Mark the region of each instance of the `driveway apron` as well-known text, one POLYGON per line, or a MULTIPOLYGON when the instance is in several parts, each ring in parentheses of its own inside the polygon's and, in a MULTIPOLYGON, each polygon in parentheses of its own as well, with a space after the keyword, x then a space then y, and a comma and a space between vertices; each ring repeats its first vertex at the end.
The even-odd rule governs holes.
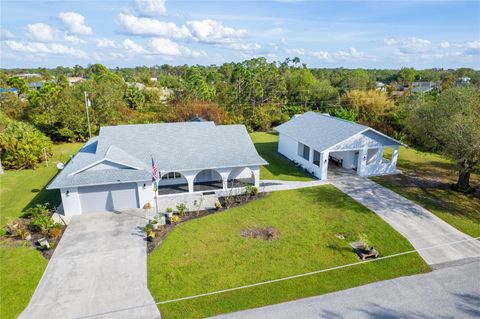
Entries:
POLYGON ((147 222, 144 210, 131 210, 116 213, 107 212, 79 215, 73 217, 52 257, 42 278, 29 304, 19 318, 23 319, 40 318, 160 318, 160 314, 147 287, 146 250, 146 243, 139 227, 144 226, 147 222))
POLYGON ((351 175, 330 180, 332 184, 357 201, 376 213, 411 242, 414 247, 429 265, 438 267, 442 264, 480 256, 480 242, 461 232, 420 206, 392 191, 368 179, 355 175, 351 175), (435 247, 430 249, 424 248, 435 247))

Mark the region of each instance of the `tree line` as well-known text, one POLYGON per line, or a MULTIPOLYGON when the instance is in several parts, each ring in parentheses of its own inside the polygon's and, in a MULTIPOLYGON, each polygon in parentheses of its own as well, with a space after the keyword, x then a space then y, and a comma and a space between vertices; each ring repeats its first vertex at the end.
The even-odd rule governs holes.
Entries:
MULTIPOLYGON (((309 68, 297 58, 288 58, 281 62, 269 62, 264 58, 254 58, 242 62, 205 66, 177 66, 165 65, 149 67, 121 68, 109 69, 100 64, 69 67, 0 70, 0 88, 15 87, 19 94, 4 92, 0 98, 0 110, 9 120, 25 122, 55 142, 87 141, 89 135, 87 123, 85 92, 90 102, 89 110, 92 133, 97 134, 100 127, 106 125, 185 121, 197 116, 214 121, 218 124, 244 123, 250 131, 267 131, 289 119, 292 115, 311 110, 327 113, 352 121, 368 125, 405 142, 437 151, 444 151, 446 143, 440 136, 432 134, 438 128, 418 123, 425 119, 427 107, 436 123, 443 122, 432 115, 446 107, 451 112, 450 116, 457 118, 466 112, 474 130, 478 120, 480 72, 467 68, 452 70, 437 69, 421 70, 406 68, 399 70, 329 69, 309 68), (414 94, 411 87, 414 81, 438 82, 438 88, 424 94, 414 94), (456 80, 461 77, 468 77, 471 83, 465 87, 456 87, 456 80), (37 90, 28 88, 28 81, 43 80, 44 84, 37 90), (82 81, 71 86, 67 77, 83 77, 82 81), (23 73, 37 73, 39 77, 26 79, 19 77, 23 73), (461 108, 473 101, 468 112, 461 108), (378 82, 383 82, 384 86, 379 89, 378 82)), ((460 156, 469 157, 468 161, 460 158, 460 166, 469 167, 470 173, 478 162, 478 145, 472 141, 476 155, 459 154, 450 150, 443 152, 458 161, 460 156)), ((475 137, 478 132, 471 132, 470 140, 464 138, 462 146, 475 137)), ((4 160, 7 147, 2 146, 2 160, 4 160)), ((25 166, 17 163, 10 168, 21 168, 25 166)))

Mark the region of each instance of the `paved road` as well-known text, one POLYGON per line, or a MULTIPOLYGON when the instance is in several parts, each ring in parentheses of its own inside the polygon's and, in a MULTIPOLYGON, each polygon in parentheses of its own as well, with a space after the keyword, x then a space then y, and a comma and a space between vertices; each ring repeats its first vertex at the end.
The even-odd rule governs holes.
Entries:
POLYGON ((338 319, 343 318, 354 318, 358 319, 369 318, 382 318, 386 319, 401 318, 480 318, 480 262, 478 258, 474 261, 463 265, 443 268, 430 273, 388 280, 325 295, 298 300, 275 305, 228 314, 216 317, 216 319, 234 319, 247 318, 251 319, 330 318, 338 319))
POLYGON ((480 241, 474 240, 469 236, 459 231, 430 212, 409 200, 368 179, 355 175, 335 178, 330 181, 334 185, 354 199, 375 212, 412 243, 416 250, 434 246, 441 246, 437 248, 425 250, 419 252, 426 262, 434 267, 440 266, 441 264, 473 257, 480 256, 480 241), (471 241, 449 245, 445 244, 465 240, 471 241))
POLYGON ((19 318, 25 319, 39 318, 161 318, 147 287, 146 260, 146 244, 138 228, 146 224, 145 213, 137 211, 118 213, 104 213, 86 214, 73 217, 50 262, 28 306, 19 318))

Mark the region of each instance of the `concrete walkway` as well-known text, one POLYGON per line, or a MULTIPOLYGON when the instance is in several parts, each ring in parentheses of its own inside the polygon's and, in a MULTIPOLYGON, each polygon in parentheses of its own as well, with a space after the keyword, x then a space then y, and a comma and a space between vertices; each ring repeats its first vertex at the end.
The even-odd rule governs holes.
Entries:
POLYGON ((376 318, 390 319, 391 318, 480 318, 480 261, 476 261, 461 265, 439 269, 430 273, 393 279, 333 293, 250 310, 243 311, 219 316, 215 319, 238 319, 242 318, 257 319, 289 319, 332 318, 336 319, 345 318, 367 319, 376 318))
POLYGON ((133 210, 120 213, 107 212, 81 215, 73 217, 52 258, 28 306, 21 315, 21 319, 47 318, 160 318, 160 314, 147 287, 146 250, 146 243, 142 234, 138 227, 147 224, 143 210, 133 210))
POLYGON ((315 180, 309 181, 294 181, 272 180, 261 180, 260 183, 259 191, 262 192, 280 191, 284 190, 304 188, 330 184, 330 181, 315 180))
POLYGON ((366 178, 355 175, 343 176, 331 180, 332 184, 356 200, 376 213, 411 242, 415 249, 421 249, 434 246, 441 246, 437 248, 425 250, 419 252, 426 262, 430 265, 438 267, 442 264, 473 257, 480 256, 480 241, 474 240, 469 236, 459 231, 430 212, 409 200, 366 178), (446 244, 465 240, 471 240, 451 245, 446 244))

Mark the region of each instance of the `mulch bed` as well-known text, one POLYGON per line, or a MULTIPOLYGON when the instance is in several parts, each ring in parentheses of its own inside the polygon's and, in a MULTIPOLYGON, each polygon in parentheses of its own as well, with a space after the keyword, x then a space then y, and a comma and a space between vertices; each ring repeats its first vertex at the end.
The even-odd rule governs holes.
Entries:
MULTIPOLYGON (((26 246, 34 248, 40 251, 42 255, 45 259, 50 260, 67 226, 63 226, 60 231, 59 237, 55 238, 51 238, 47 235, 29 230, 31 236, 30 240, 22 239, 16 236, 6 235, 1 236, 1 244, 6 246, 13 247, 24 247, 26 246), (37 241, 42 238, 46 238, 50 245, 50 249, 41 249, 37 243, 37 241)), ((20 218, 17 222, 23 226, 28 227, 30 220, 26 218, 20 218)))
MULTIPOLYGON (((249 196, 243 195, 233 196, 229 198, 219 198, 220 203, 222 204, 222 208, 218 209, 196 211, 187 212, 181 217, 181 221, 177 224, 173 224, 167 221, 167 224, 160 226, 157 230, 153 230, 155 236, 152 241, 147 241, 147 253, 151 253, 155 248, 159 246, 170 232, 174 229, 176 225, 187 222, 191 220, 200 218, 227 210, 231 208, 237 207, 245 204, 251 201, 267 196, 267 193, 260 193, 253 196, 249 196)), ((179 216, 177 213, 173 215, 179 216)))

